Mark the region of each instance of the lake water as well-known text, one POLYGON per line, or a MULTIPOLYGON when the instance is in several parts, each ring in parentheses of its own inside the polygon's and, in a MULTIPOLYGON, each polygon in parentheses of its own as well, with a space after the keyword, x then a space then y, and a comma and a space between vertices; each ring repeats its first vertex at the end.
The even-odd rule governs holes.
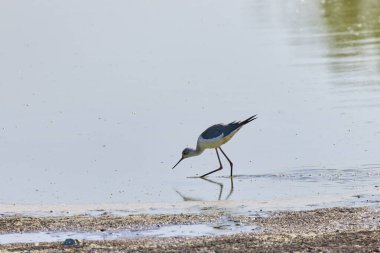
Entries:
POLYGON ((0 12, 0 193, 0 203, 115 203, 168 202, 188 200, 216 200, 220 199, 261 201, 316 197, 322 201, 327 196, 370 196, 375 201, 379 199, 380 167, 380 2, 376 0, 271 1, 247 0, 227 1, 139 0, 117 1, 16 1, 4 0, 0 12), (188 177, 200 175, 219 167, 214 150, 208 151, 200 156, 183 161, 175 170, 171 170, 185 146, 194 146, 200 133, 212 124, 244 119, 258 113, 258 119, 243 128, 223 149, 234 162, 235 177, 231 188, 228 163, 223 160, 226 169, 211 176, 208 181, 188 177))

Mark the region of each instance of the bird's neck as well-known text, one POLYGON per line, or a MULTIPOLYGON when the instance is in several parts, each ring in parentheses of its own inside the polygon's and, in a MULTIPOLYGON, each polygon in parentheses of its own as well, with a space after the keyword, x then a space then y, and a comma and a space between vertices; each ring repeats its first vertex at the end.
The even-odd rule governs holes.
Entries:
POLYGON ((191 149, 192 156, 197 156, 201 154, 202 152, 203 154, 204 149, 203 149, 199 146, 197 146, 196 149, 191 149))

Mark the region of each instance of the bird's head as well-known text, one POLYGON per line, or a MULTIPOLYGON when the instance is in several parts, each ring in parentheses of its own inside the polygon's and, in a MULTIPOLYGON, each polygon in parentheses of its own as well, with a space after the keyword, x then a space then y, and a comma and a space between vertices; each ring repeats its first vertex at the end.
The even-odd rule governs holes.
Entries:
POLYGON ((193 149, 189 148, 185 148, 182 152, 182 156, 181 158, 172 169, 174 169, 181 161, 185 159, 196 155, 195 151, 193 149))
POLYGON ((185 148, 182 152, 182 159, 188 158, 194 156, 194 152, 192 151, 195 151, 190 148, 185 148))

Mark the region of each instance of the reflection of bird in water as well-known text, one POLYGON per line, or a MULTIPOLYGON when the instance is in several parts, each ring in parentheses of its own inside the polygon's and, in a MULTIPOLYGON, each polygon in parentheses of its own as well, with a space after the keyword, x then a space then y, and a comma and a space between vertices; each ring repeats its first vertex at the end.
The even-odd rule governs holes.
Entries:
POLYGON ((176 190, 175 190, 178 195, 180 195, 180 196, 183 200, 184 201, 202 201, 202 199, 192 197, 188 197, 182 194, 180 191, 176 190))
POLYGON ((232 177, 233 173, 233 164, 231 160, 227 156, 223 150, 219 147, 229 141, 244 125, 256 119, 256 115, 255 115, 243 121, 235 121, 228 124, 217 124, 210 127, 203 132, 199 137, 197 143, 196 149, 189 148, 185 148, 182 152, 182 157, 173 168, 174 169, 183 159, 191 157, 200 155, 205 149, 209 149, 214 148, 216 152, 219 162, 220 167, 217 169, 205 174, 201 176, 201 178, 220 170, 223 168, 219 155, 218 148, 226 158, 230 164, 231 170, 230 176, 232 177))
MULTIPOLYGON (((217 185, 220 187, 219 192, 218 200, 221 200, 222 195, 223 191, 223 187, 224 185, 222 183, 211 180, 210 179, 202 178, 202 179, 206 181, 217 185)), ((191 197, 187 197, 177 190, 175 190, 183 199, 185 201, 202 201, 202 199, 198 198, 191 197)), ((225 200, 228 200, 231 195, 232 195, 234 188, 233 181, 233 177, 230 177, 230 190, 225 200)))

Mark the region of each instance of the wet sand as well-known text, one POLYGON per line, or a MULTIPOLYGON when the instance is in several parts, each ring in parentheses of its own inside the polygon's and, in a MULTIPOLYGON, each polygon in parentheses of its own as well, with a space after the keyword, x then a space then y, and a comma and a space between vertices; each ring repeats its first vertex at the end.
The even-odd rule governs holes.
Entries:
MULTIPOLYGON (((83 240, 72 246, 64 246, 63 242, 45 243, 20 243, 0 245, 0 251, 17 252, 27 250, 31 252, 127 252, 213 252, 286 251, 332 251, 357 252, 380 251, 380 212, 376 209, 368 207, 360 208, 328 208, 309 211, 297 211, 275 212, 267 216, 230 216, 230 219, 240 224, 252 225, 256 227, 251 233, 240 233, 232 235, 189 237, 142 237, 118 240, 95 241, 83 240)), ((121 216, 105 213, 99 216, 78 215, 72 216, 44 217, 29 217, 17 215, 4 216, 0 218, 0 234, 16 232, 45 231, 116 231, 126 229, 150 229, 155 227, 179 224, 196 224, 213 223, 227 214, 220 212, 201 214, 170 214, 166 215, 140 214, 121 216)))

